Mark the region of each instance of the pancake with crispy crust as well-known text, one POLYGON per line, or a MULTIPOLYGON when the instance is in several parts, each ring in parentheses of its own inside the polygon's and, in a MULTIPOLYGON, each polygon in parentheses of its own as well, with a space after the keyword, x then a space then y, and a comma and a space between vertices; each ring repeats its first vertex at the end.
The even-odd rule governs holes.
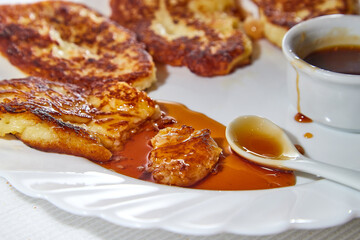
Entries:
POLYGON ((145 43, 148 51, 153 56, 155 61, 176 66, 186 66, 193 72, 202 76, 206 76, 225 75, 232 71, 235 67, 249 63, 252 50, 252 45, 250 40, 241 29, 241 19, 240 8, 235 0, 225 0, 223 1, 213 0, 140 0, 136 1, 128 0, 111 0, 110 3, 112 10, 111 18, 118 22, 122 25, 129 28, 137 33, 139 40, 145 43))
POLYGON ((144 122, 160 117, 160 111, 158 105, 143 92, 136 89, 123 82, 112 83, 105 86, 86 90, 73 84, 50 81, 35 77, 0 81, 0 137, 11 133, 31 147, 45 151, 69 154, 84 157, 94 161, 106 161, 110 159, 114 150, 119 150, 131 135, 137 131, 144 122))
POLYGON ((74 3, 57 1, 46 1, 32 4, 6 5, 0 5, 0 52, 14 65, 29 75, 37 76, 56 81, 73 83, 83 87, 95 87, 104 83, 116 81, 126 82, 139 89, 144 89, 150 86, 155 80, 155 67, 151 57, 146 51, 142 43, 137 42, 135 35, 130 31, 122 27, 83 5, 74 3))
POLYGON ((353 14, 357 13, 357 0, 280 0, 252 0, 259 6, 260 19, 264 26, 264 35, 269 41, 280 47, 281 47, 283 38, 288 29, 303 21, 319 16, 333 14, 353 14))
POLYGON ((160 130, 158 134, 151 139, 151 143, 154 148, 149 155, 149 161, 146 167, 147 171, 151 172, 155 182, 169 185, 184 186, 191 186, 201 180, 213 171, 219 160, 220 155, 222 151, 210 135, 210 130, 206 129, 200 130, 196 130, 189 126, 184 126, 177 128, 170 127, 160 130))

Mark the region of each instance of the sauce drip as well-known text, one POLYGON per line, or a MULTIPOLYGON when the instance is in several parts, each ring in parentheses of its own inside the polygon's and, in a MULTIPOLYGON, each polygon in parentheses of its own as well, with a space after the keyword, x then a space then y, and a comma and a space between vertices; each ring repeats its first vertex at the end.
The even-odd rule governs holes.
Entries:
POLYGON ((295 144, 295 146, 298 152, 302 154, 303 156, 305 154, 305 150, 304 149, 301 145, 297 144, 295 144))
POLYGON ((256 19, 253 17, 247 17, 244 22, 244 29, 247 35, 251 37, 253 40, 257 40, 263 37, 264 33, 264 29, 263 25, 260 20, 256 19))
POLYGON ((304 137, 309 139, 310 138, 314 137, 313 136, 313 134, 308 132, 304 134, 304 137))
POLYGON ((312 121, 312 119, 311 119, 299 112, 295 115, 294 119, 298 122, 303 123, 311 123, 312 121))
MULTIPOLYGON (((217 143, 223 150, 223 156, 215 172, 204 179, 191 188, 197 189, 220 190, 245 190, 266 189, 280 187, 291 186, 295 184, 296 180, 293 172, 289 171, 275 170, 257 165, 242 158, 232 151, 225 137, 225 126, 208 117, 203 114, 192 111, 180 104, 167 102, 159 102, 160 107, 167 115, 175 118, 178 121, 165 126, 180 126, 185 124, 193 127, 197 130, 207 128, 211 130, 211 135, 217 143)), ((152 176, 144 171, 147 161, 147 157, 152 148, 149 143, 150 139, 157 134, 157 127, 150 124, 144 127, 144 130, 132 137, 125 146, 123 150, 114 153, 113 160, 101 164, 102 166, 113 170, 119 173, 132 177, 149 181, 153 181, 152 176)))
POLYGON ((296 68, 294 67, 295 72, 296 70, 296 82, 297 100, 297 109, 298 113, 294 116, 294 118, 297 122, 304 123, 311 123, 312 121, 313 120, 309 118, 301 113, 300 100, 300 96, 299 79, 299 74, 296 68))
POLYGON ((317 50, 311 53, 303 59, 305 61, 314 66, 327 70, 335 72, 349 74, 360 75, 360 46, 347 45, 333 46, 317 50))

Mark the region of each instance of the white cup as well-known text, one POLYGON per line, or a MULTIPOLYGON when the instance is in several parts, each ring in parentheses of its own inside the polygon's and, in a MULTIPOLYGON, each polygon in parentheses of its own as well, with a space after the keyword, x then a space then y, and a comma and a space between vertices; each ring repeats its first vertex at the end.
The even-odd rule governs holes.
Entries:
POLYGON ((326 70, 311 65, 303 60, 309 53, 322 48, 341 45, 353 45, 360 46, 360 16, 348 15, 328 15, 308 20, 296 25, 287 32, 283 40, 282 47, 284 55, 288 61, 287 74, 288 93, 291 104, 301 113, 316 122, 320 123, 343 130, 354 132, 360 132, 360 75, 356 75, 339 73, 326 70))

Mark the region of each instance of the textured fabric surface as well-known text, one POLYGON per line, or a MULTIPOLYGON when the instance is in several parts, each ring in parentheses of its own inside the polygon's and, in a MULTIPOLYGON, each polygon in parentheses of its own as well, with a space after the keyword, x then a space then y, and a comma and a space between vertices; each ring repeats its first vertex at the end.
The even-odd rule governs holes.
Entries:
POLYGON ((221 234, 210 236, 194 236, 182 235, 161 230, 153 229, 137 229, 127 228, 115 225, 98 218, 77 216, 61 210, 45 200, 28 197, 19 192, 4 179, 0 177, 0 240, 69 240, 73 239, 80 240, 137 240, 144 239, 149 240, 153 239, 162 240, 168 239, 177 240, 240 240, 244 239, 255 240, 287 240, 295 239, 304 240, 308 239, 315 240, 319 239, 334 240, 360 240, 360 219, 355 219, 343 225, 326 229, 306 230, 290 230, 277 235, 261 236, 242 236, 230 234, 221 234))

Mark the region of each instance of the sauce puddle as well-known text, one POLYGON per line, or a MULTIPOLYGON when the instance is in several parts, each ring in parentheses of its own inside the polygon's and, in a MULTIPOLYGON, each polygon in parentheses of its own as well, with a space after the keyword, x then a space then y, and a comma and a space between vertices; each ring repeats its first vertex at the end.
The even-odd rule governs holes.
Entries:
MULTIPOLYGON (((257 165, 246 160, 235 153, 231 149, 225 138, 225 126, 219 123, 203 114, 191 110, 181 104, 169 102, 158 102, 162 111, 166 112, 166 116, 170 116, 176 119, 177 123, 172 123, 165 126, 176 126, 187 125, 191 126, 197 130, 207 128, 211 130, 211 136, 223 150, 223 155, 215 172, 209 175, 191 188, 213 190, 246 190, 267 189, 280 187, 293 186, 296 182, 295 174, 291 171, 276 170, 257 165)), ((148 125, 139 133, 133 136, 125 146, 123 150, 114 153, 113 160, 99 164, 102 166, 124 175, 148 181, 153 181, 150 174, 146 173, 145 168, 147 161, 147 157, 152 148, 150 145, 150 139, 157 134, 157 129, 152 125, 148 125)))

